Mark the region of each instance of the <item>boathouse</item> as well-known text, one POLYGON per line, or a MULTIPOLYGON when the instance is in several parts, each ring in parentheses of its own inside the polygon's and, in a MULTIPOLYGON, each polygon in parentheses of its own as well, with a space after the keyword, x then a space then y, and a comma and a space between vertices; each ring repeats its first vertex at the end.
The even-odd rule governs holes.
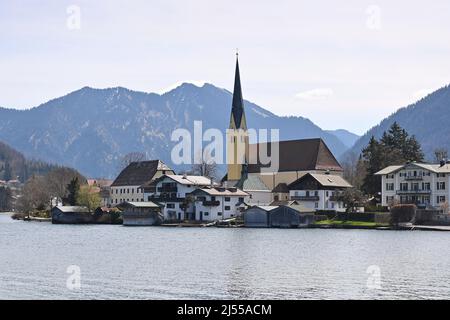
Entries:
POLYGON ((122 212, 123 224, 125 226, 147 226, 160 225, 163 220, 162 209, 163 205, 149 201, 145 202, 124 202, 117 206, 124 212, 122 212))
POLYGON ((56 206, 51 209, 52 224, 88 224, 93 222, 93 217, 88 208, 81 206, 56 206))

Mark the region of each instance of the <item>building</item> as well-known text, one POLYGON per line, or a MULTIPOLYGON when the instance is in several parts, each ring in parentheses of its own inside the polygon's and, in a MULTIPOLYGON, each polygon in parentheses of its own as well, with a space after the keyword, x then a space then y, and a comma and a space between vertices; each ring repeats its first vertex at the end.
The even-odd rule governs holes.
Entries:
POLYGON ((389 166, 375 174, 381 177, 381 184, 382 196, 381 198, 382 206, 388 207, 397 203, 402 204, 415 204, 420 207, 427 208, 443 209, 448 213, 448 202, 450 198, 450 164, 445 162, 438 164, 432 164, 411 162, 403 165, 389 166))
POLYGON ((259 156, 259 150, 268 155, 272 154, 271 143, 260 143, 250 145, 240 78, 239 63, 237 58, 236 65, 234 88, 229 128, 227 135, 227 174, 222 180, 228 186, 235 186, 250 194, 252 203, 263 205, 268 204, 274 200, 285 200, 288 196, 285 187, 308 173, 329 173, 342 176, 344 171, 330 150, 321 138, 284 141, 279 141, 279 162, 277 168, 272 169, 270 164, 266 166, 259 156))
POLYGON ((149 226, 158 225, 163 222, 162 207, 160 204, 149 201, 142 202, 126 202, 122 203, 118 206, 122 211, 123 226, 149 226))
POLYGON ((110 192, 110 205, 115 206, 124 202, 143 202, 145 201, 143 185, 149 184, 151 181, 164 175, 176 174, 176 173, 160 160, 150 160, 152 161, 133 162, 128 165, 118 176, 111 185, 110 192))
POLYGON ((341 212, 347 211, 342 201, 340 201, 338 196, 344 189, 353 187, 343 178, 339 175, 315 173, 307 173, 292 183, 288 185, 290 197, 291 200, 296 200, 298 203, 311 210, 327 210, 341 212))
POLYGON ((204 221, 212 221, 228 219, 236 217, 240 215, 246 206, 246 200, 249 196, 249 194, 237 188, 215 187, 206 187, 197 189, 191 193, 194 202, 193 220, 204 221))
POLYGON ((163 215, 165 220, 195 220, 195 213, 194 204, 187 202, 187 197, 194 191, 199 188, 211 186, 213 183, 211 179, 203 176, 181 175, 164 175, 153 181, 142 186, 144 190, 144 199, 147 201, 154 201, 163 204, 163 215))
POLYGON ((93 223, 93 216, 87 207, 79 206, 56 206, 51 209, 51 216, 53 224, 86 224, 93 223))
POLYGON ((234 181, 240 180, 244 169, 244 165, 248 163, 248 153, 249 141, 242 91, 240 78, 239 63, 237 54, 236 62, 235 77, 231 112, 229 126, 226 139, 227 143, 227 180, 234 181))
POLYGON ((303 207, 302 205, 295 204, 293 205, 260 206, 254 206, 247 209, 244 213, 244 226, 252 228, 297 228, 302 226, 306 227, 314 222, 314 211, 303 207))
POLYGON ((110 199, 111 195, 111 186, 113 182, 113 180, 107 179, 87 179, 87 184, 91 187, 98 192, 101 200, 101 207, 106 207, 110 205, 111 201, 110 199))

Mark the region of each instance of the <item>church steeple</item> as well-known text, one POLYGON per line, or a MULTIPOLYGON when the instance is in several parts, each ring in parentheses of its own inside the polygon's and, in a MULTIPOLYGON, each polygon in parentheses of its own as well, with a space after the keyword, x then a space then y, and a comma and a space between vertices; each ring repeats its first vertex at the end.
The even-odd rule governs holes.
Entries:
POLYGON ((236 60, 235 77, 233 95, 229 129, 227 133, 227 148, 228 180, 232 180, 237 181, 241 178, 246 168, 245 167, 248 162, 248 158, 249 142, 244 107, 240 76, 238 54, 236 54, 236 60))
POLYGON ((238 57, 238 53, 236 53, 236 61, 235 78, 233 95, 232 106, 232 116, 234 119, 236 129, 241 128, 242 120, 245 117, 244 112, 244 106, 242 92, 240 77, 239 64, 238 57))

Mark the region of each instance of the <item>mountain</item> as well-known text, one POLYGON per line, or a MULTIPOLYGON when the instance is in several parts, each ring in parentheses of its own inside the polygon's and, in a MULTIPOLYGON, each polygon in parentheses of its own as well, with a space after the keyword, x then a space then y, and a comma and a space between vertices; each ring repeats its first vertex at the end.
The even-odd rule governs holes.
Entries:
POLYGON ((414 104, 400 109, 396 112, 382 121, 376 126, 372 128, 358 140, 355 144, 346 154, 354 153, 358 155, 367 144, 372 136, 380 138, 384 131, 387 131, 394 122, 398 122, 410 135, 415 135, 417 139, 420 143, 427 159, 431 162, 434 158, 434 150, 438 148, 444 148, 450 151, 450 90, 450 86, 446 86, 427 96, 414 104))
POLYGON ((337 137, 346 147, 351 148, 360 137, 360 136, 344 129, 339 129, 335 130, 329 130, 325 131, 337 137))
POLYGON ((0 141, 0 180, 15 180, 17 179, 24 182, 33 175, 42 175, 56 168, 57 166, 46 163, 42 161, 32 160, 27 160, 22 153, 17 151, 6 144, 0 141))
MULTIPOLYGON (((177 128, 185 128, 192 132, 194 119, 203 121, 203 131, 209 128, 218 128, 224 132, 229 123, 232 95, 229 91, 207 84, 201 87, 185 83, 180 86, 164 94, 137 92, 122 87, 103 89, 95 89, 86 87, 28 110, 0 109, 0 138, 29 156, 76 168, 83 174, 93 177, 114 177, 117 173, 118 163, 125 154, 138 151, 146 153, 147 158, 152 159, 158 158, 177 169, 170 160, 171 150, 176 143, 171 141, 171 132, 177 128)), ((245 101, 246 118, 249 128, 279 128, 281 140, 322 137, 336 156, 341 155, 347 148, 337 137, 322 130, 309 120, 301 117, 280 117, 248 101, 245 101)))

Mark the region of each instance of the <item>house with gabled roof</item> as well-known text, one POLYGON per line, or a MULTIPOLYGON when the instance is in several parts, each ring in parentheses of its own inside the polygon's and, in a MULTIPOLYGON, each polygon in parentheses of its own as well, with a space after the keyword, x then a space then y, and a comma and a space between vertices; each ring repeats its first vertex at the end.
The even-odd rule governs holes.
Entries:
POLYGON ((173 170, 160 160, 152 160, 148 161, 132 162, 124 169, 120 173, 111 185, 110 194, 110 205, 114 206, 124 202, 142 202, 146 201, 144 197, 144 189, 142 186, 149 184, 154 180, 164 175, 176 174, 173 170))
POLYGON ((291 200, 295 200, 300 204, 309 209, 317 211, 320 210, 327 210, 340 212, 344 212, 347 210, 339 197, 340 193, 346 189, 353 187, 343 177, 339 175, 316 173, 307 173, 295 181, 288 185, 290 197, 291 200))
POLYGON ((448 213, 449 208, 448 204, 450 197, 450 162, 442 161, 438 164, 411 162, 401 165, 397 165, 389 166, 374 174, 381 177, 381 198, 382 206, 389 207, 397 203, 402 204, 414 204, 424 208, 432 208, 442 210, 448 213))

